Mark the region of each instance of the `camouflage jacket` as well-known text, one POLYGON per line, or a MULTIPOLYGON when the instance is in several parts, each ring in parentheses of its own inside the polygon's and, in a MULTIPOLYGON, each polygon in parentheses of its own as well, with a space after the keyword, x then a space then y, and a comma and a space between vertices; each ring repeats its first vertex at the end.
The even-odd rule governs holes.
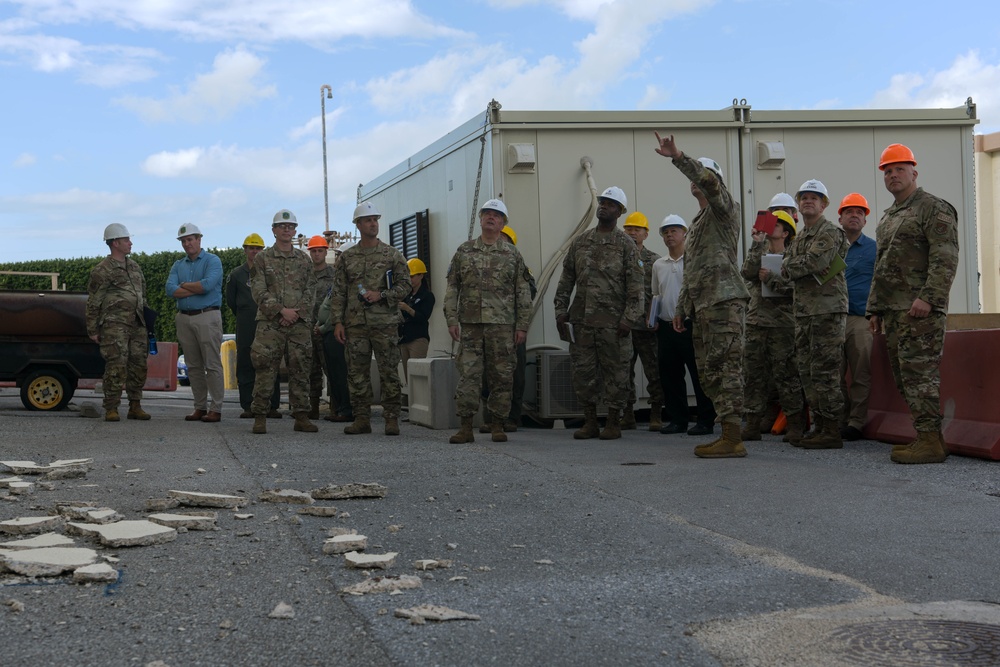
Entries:
POLYGON ((753 243, 741 270, 741 275, 749 284, 750 300, 746 315, 746 324, 766 328, 794 328, 792 289, 792 283, 775 271, 771 272, 766 282, 767 286, 781 296, 763 296, 762 288, 765 283, 759 279, 759 274, 763 254, 767 247, 767 240, 753 243))
POLYGON ((257 321, 277 322, 282 308, 291 308, 298 309, 300 321, 309 324, 313 322, 316 278, 309 255, 293 247, 290 251, 284 252, 272 246, 260 252, 255 258, 250 274, 250 283, 252 296, 258 307, 257 321))
POLYGON ((786 253, 782 265, 782 275, 791 280, 794 286, 793 297, 794 311, 796 318, 824 314, 848 313, 848 296, 845 276, 843 271, 821 284, 818 279, 828 272, 836 256, 844 258, 848 245, 844 232, 822 216, 812 227, 802 226, 786 253))
POLYGON ((334 267, 335 280, 332 293, 330 322, 334 325, 343 323, 346 327, 363 326, 386 326, 386 336, 395 337, 401 317, 398 305, 411 291, 409 272, 405 261, 398 249, 379 240, 377 245, 372 247, 352 246, 342 253, 334 267), (359 300, 359 284, 364 290, 382 293, 384 298, 367 306, 359 300), (391 285, 387 285, 387 272, 391 277, 391 285))
POLYGON ((699 211, 691 223, 687 237, 683 281, 676 313, 686 319, 692 317, 697 311, 716 304, 735 299, 748 300, 749 293, 740 275, 737 259, 741 222, 740 206, 734 200, 722 181, 698 161, 685 154, 671 161, 685 176, 699 188, 708 200, 708 206, 699 211))
POLYGON ((331 292, 334 284, 335 276, 334 267, 328 264, 320 271, 316 272, 316 293, 314 305, 314 315, 313 320, 317 325, 321 324, 319 317, 320 306, 331 292))
POLYGON ((907 200, 887 208, 876 230, 877 251, 873 281, 866 314, 875 315, 890 311, 907 311, 918 297, 930 304, 933 311, 943 313, 947 311, 950 290, 956 274, 959 257, 957 226, 957 212, 951 204, 918 188, 907 200))
POLYGON ((639 252, 639 256, 643 266, 644 286, 644 306, 643 311, 640 316, 632 325, 632 329, 647 331, 649 330, 648 321, 648 315, 653 293, 652 282, 653 265, 656 260, 660 259, 660 255, 653 252, 644 246, 639 252))
POLYGON ((87 332, 89 336, 99 335, 104 325, 111 323, 129 325, 138 323, 145 324, 143 309, 146 304, 144 276, 141 269, 135 261, 127 257, 123 263, 108 256, 95 266, 91 273, 88 285, 88 298, 86 308, 86 318, 87 332))
POLYGON ((644 293, 644 271, 635 242, 618 227, 608 233, 599 232, 596 228, 585 231, 574 238, 566 255, 554 299, 556 317, 568 314, 570 323, 600 328, 616 328, 622 324, 631 327, 645 312, 644 293), (569 302, 575 286, 575 296, 569 302))
POLYGON ((531 314, 531 297, 526 268, 522 257, 513 244, 498 241, 491 245, 485 244, 479 236, 459 246, 450 263, 447 276, 447 287, 444 300, 444 313, 448 327, 463 324, 510 324, 517 330, 527 331, 531 314))

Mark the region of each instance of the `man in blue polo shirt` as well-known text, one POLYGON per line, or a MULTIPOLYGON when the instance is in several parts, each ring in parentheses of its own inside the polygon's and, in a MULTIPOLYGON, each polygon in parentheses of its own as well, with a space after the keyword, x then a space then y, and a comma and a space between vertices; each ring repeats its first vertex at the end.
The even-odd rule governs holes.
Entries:
POLYGON ((862 233, 870 210, 866 198, 858 193, 851 193, 844 197, 838 209, 839 221, 849 245, 845 259, 847 266, 845 273, 849 299, 841 383, 845 404, 844 414, 841 421, 841 436, 843 440, 854 441, 863 438, 862 432, 867 418, 867 407, 870 390, 870 359, 873 339, 865 313, 872 282, 876 255, 876 241, 862 233), (850 371, 850 385, 846 380, 850 371))
POLYGON ((219 257, 201 249, 202 232, 195 224, 185 224, 180 227, 177 238, 187 256, 173 263, 166 285, 166 294, 176 300, 178 310, 175 319, 178 341, 184 353, 194 400, 194 412, 184 417, 188 421, 217 422, 221 420, 221 413, 224 396, 224 382, 221 358, 222 326, 221 304, 222 300, 223 266, 219 257))

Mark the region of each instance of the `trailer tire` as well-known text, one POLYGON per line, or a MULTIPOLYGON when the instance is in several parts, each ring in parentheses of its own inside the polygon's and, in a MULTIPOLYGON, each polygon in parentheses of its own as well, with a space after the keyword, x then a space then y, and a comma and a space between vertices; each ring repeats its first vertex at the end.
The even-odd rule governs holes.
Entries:
POLYGON ((29 410, 62 410, 67 406, 75 391, 75 385, 70 384, 63 372, 51 369, 38 369, 27 375, 21 385, 20 395, 23 405, 29 410))

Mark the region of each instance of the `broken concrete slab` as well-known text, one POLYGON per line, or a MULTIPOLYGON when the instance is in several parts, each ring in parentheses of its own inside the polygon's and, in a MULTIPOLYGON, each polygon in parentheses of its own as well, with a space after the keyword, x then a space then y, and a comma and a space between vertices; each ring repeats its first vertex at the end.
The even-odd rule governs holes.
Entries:
POLYGON ((294 609, 288 604, 284 602, 280 602, 268 615, 269 618, 280 619, 294 619, 295 615, 294 609))
POLYGON ((0 478, 0 488, 8 488, 11 483, 20 482, 24 481, 21 477, 17 476, 12 476, 10 477, 0 478))
POLYGON ((322 549, 324 554, 342 554, 353 551, 364 550, 367 546, 367 537, 363 535, 351 534, 344 534, 331 537, 324 541, 322 549))
POLYGON ((73 572, 73 581, 76 583, 112 583, 117 581, 119 577, 119 571, 107 563, 98 563, 77 568, 73 572))
POLYGON ((8 471, 17 475, 22 474, 41 474, 49 470, 48 465, 41 465, 33 461, 18 461, 0 461, 0 470, 8 471))
POLYGON ((48 547, 15 551, 5 551, 0 554, 0 560, 7 569, 24 576, 55 576, 83 566, 92 564, 98 560, 98 553, 92 549, 75 547, 48 547))
POLYGON ((452 567, 453 561, 449 559, 421 559, 413 562, 414 568, 422 571, 438 569, 446 569, 452 567))
POLYGON ((145 502, 145 508, 147 511, 160 512, 176 508, 182 503, 179 498, 167 498, 165 499, 147 499, 145 502))
POLYGON ((122 520, 124 517, 112 508, 102 507, 79 507, 63 506, 58 509, 62 515, 75 521, 82 521, 88 523, 104 524, 116 522, 122 520))
POLYGON ((418 577, 411 575, 405 575, 376 577, 341 588, 342 593, 359 596, 371 593, 382 593, 421 588, 423 584, 418 577))
POLYGON ((72 546, 76 543, 72 539, 56 533, 46 533, 36 537, 0 543, 0 549, 12 550, 31 549, 50 547, 65 547, 72 546))
POLYGON ((148 520, 159 525, 175 528, 184 528, 190 530, 212 530, 216 527, 217 515, 173 514, 175 513, 157 513, 147 516, 148 520))
POLYGON ((356 551, 344 553, 345 565, 352 568, 369 569, 388 569, 394 565, 397 552, 390 552, 383 554, 363 554, 356 551))
POLYGON ((42 517, 21 517, 9 520, 0 521, 0 532, 11 534, 34 534, 46 532, 63 525, 63 517, 59 516, 44 516, 42 517))
POLYGON ((274 489, 264 491, 260 496, 260 500, 264 502, 279 502, 295 504, 311 505, 315 502, 314 498, 307 493, 292 489, 274 489))
POLYGON ((167 495, 173 498, 177 498, 183 505, 224 508, 236 508, 247 505, 247 499, 240 496, 176 490, 169 490, 167 495))
POLYGON ((352 535, 357 534, 357 530, 339 526, 337 527, 331 527, 326 530, 327 537, 334 537, 340 535, 352 535))
POLYGON ((298 514, 305 515, 325 517, 335 517, 337 514, 337 508, 332 506, 312 506, 308 506, 297 509, 298 514))
POLYGON ((369 498, 382 498, 386 496, 388 488, 378 483, 354 483, 343 485, 330 485, 317 489, 311 490, 312 498, 325 500, 332 499, 369 498))
POLYGON ((87 467, 82 466, 80 467, 74 467, 54 468, 50 470, 44 475, 44 479, 49 480, 61 480, 79 478, 85 477, 88 471, 87 467))
POLYGON ((480 616, 438 605, 425 604, 406 609, 397 608, 393 614, 397 617, 410 619, 411 623, 417 624, 421 624, 427 620, 439 622, 459 620, 473 620, 477 621, 482 620, 480 616))
POLYGON ((89 537, 97 536, 97 529, 100 524, 92 524, 70 521, 65 524, 65 529, 68 534, 89 537))
POLYGON ((70 459, 54 461, 48 465, 51 468, 82 467, 92 467, 94 460, 91 458, 83 458, 81 459, 70 459))
POLYGON ((34 493, 36 484, 32 482, 21 481, 19 482, 11 482, 8 486, 9 492, 14 495, 25 495, 34 493))
MULTIPOLYGON (((114 547, 149 546, 176 540, 177 533, 176 529, 144 520, 128 520, 104 525, 95 525, 90 532, 98 536, 103 545, 114 547)), ((83 524, 71 524, 75 528, 80 528, 83 524)))

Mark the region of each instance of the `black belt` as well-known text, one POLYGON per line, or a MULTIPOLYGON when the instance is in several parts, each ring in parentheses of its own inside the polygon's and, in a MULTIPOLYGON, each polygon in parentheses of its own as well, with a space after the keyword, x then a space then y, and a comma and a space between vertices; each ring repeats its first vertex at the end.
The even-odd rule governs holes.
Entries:
POLYGON ((195 310, 180 310, 179 313, 183 315, 192 316, 212 311, 216 311, 220 310, 220 306, 213 306, 195 310))

